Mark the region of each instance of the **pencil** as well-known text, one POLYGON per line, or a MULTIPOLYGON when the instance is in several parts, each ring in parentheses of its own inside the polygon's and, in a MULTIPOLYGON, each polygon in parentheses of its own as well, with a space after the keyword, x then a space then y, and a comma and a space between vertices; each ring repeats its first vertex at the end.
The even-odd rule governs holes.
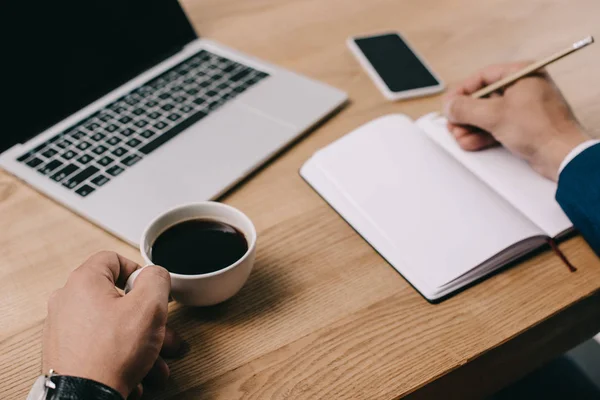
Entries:
POLYGON ((550 56, 539 61, 533 63, 519 71, 481 89, 471 94, 471 98, 481 98, 486 96, 536 71, 576 51, 593 43, 595 39, 591 36, 587 37, 574 43, 570 46, 562 50, 557 52, 550 56))

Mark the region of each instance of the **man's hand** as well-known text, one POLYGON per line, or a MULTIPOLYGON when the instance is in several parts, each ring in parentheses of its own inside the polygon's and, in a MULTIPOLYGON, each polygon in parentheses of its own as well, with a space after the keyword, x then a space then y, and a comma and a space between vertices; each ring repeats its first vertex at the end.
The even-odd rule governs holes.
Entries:
POLYGON ((182 342, 166 327, 168 299, 170 290, 170 276, 165 269, 155 266, 145 268, 136 281, 135 288, 125 296, 118 292, 115 286, 122 288, 130 274, 139 268, 137 264, 113 252, 101 252, 91 257, 71 274, 65 286, 54 293, 49 300, 48 311, 43 334, 43 369, 46 373, 52 367, 58 374, 75 376, 94 380, 114 388, 126 398, 133 392, 132 397, 140 397, 142 390, 141 381, 162 384, 168 379, 169 369, 158 353, 168 356, 177 352, 182 342))
POLYGON ((469 98, 470 94, 523 68, 529 63, 516 63, 491 66, 479 72, 452 90, 445 99, 445 113, 449 121, 448 127, 462 148, 471 151, 483 149, 500 143, 514 154, 525 160, 538 172, 549 179, 556 180, 561 162, 574 147, 588 139, 566 101, 547 73, 540 72, 522 79, 505 89, 500 94, 496 93, 488 98, 480 99, 469 98))

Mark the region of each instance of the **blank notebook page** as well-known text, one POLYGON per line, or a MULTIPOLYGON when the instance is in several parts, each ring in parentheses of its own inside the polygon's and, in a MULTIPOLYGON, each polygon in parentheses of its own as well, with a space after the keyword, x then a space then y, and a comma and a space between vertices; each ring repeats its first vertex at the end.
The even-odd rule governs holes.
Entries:
POLYGON ((316 153, 300 172, 332 206, 411 283, 422 291, 431 292, 467 272, 509 246, 526 238, 544 234, 541 230, 427 137, 409 118, 399 115, 390 115, 370 122, 316 153))
POLYGON ((440 117, 435 114, 431 114, 418 119, 417 124, 428 136, 456 158, 471 171, 490 186, 537 225, 543 229, 547 236, 553 237, 571 228, 572 224, 554 198, 558 184, 543 177, 537 173, 525 162, 515 157, 504 148, 500 146, 476 152, 468 152, 461 149, 446 128, 446 119, 440 117))

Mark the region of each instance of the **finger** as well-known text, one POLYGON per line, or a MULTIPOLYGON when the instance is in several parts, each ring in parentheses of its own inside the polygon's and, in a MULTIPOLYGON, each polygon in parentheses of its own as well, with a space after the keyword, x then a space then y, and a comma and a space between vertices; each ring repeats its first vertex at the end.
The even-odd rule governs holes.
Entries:
POLYGON ((489 147, 497 145, 498 143, 492 136, 487 133, 481 132, 483 133, 468 133, 461 136, 456 139, 461 148, 467 151, 475 151, 482 150, 489 147))
POLYGON ((468 134, 477 133, 485 133, 481 129, 474 127, 466 125, 460 125, 449 123, 446 125, 448 126, 448 130, 456 140, 463 136, 468 134))
POLYGON ((128 397, 127 400, 139 400, 142 398, 143 394, 143 386, 142 384, 138 384, 128 397))
POLYGON ((477 133, 476 130, 478 129, 471 127, 459 125, 454 125, 451 130, 450 130, 455 139, 458 139, 462 137, 470 134, 477 133))
POLYGON ((515 62, 517 63, 498 64, 489 66, 479 71, 456 86, 448 92, 447 98, 463 95, 470 95, 476 91, 520 70, 531 63, 529 62, 515 62))
POLYGON ((162 348, 160 354, 164 357, 169 358, 180 357, 183 345, 183 342, 179 336, 174 330, 167 326, 164 339, 162 348))
POLYGON ((475 151, 484 149, 499 144, 490 134, 474 127, 454 125, 450 130, 451 133, 461 148, 468 151, 475 151))
POLYGON ((476 127, 486 131, 491 132, 500 120, 502 100, 501 98, 479 99, 474 99, 467 96, 456 96, 447 101, 444 106, 444 112, 449 121, 455 125, 468 125, 476 127))
POLYGON ((167 270, 159 266, 153 265, 143 269, 137 277, 133 289, 124 298, 136 303, 136 305, 143 309, 149 309, 153 311, 153 315, 161 318, 161 324, 166 323, 166 318, 168 306, 168 302, 171 285, 170 275, 167 270))
POLYGON ((121 288, 123 288, 128 278, 136 269, 141 268, 138 264, 114 252, 108 251, 103 251, 93 255, 80 266, 76 271, 79 274, 91 274, 95 276, 95 280, 99 276, 105 277, 112 285, 121 288))
POLYGON ((168 366, 164 360, 159 356, 150 370, 146 376, 143 380, 144 384, 147 384, 148 386, 160 388, 164 387, 167 383, 170 375, 170 370, 168 366))

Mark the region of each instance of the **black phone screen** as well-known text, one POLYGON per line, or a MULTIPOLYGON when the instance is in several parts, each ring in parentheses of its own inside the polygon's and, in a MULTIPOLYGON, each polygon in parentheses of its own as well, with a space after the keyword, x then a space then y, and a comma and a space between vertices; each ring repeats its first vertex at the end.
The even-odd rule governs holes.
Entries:
POLYGON ((435 86, 440 84, 427 68, 412 51, 399 35, 395 34, 385 34, 385 35, 357 38, 354 41, 392 93, 427 87, 435 86))

